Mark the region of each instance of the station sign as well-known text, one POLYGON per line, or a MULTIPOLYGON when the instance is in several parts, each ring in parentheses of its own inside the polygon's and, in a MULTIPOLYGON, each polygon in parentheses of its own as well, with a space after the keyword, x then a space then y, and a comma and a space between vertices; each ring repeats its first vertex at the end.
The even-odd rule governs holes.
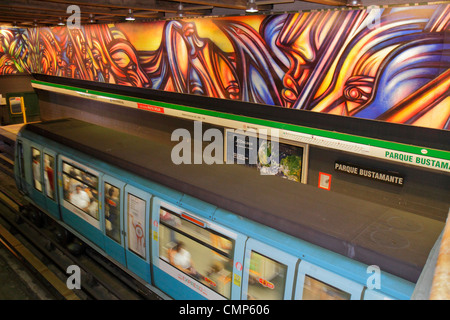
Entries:
POLYGON ((348 174, 366 178, 373 180, 387 183, 399 186, 403 186, 405 180, 403 176, 398 174, 398 173, 386 171, 382 171, 375 169, 368 168, 362 167, 358 165, 352 164, 336 161, 334 165, 335 171, 346 173, 348 174))

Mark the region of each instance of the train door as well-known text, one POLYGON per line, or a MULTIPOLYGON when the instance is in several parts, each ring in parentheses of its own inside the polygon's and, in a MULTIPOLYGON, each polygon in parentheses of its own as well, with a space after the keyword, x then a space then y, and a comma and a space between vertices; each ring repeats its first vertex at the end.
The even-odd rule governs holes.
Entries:
POLYGON ((15 172, 16 183, 20 190, 26 191, 25 175, 24 158, 24 149, 22 140, 17 139, 17 144, 15 152, 15 164, 14 168, 15 172))
POLYGON ((303 260, 299 266, 296 288, 295 299, 310 300, 360 300, 362 294, 363 286, 348 279, 303 260))
POLYGON ((294 279, 296 267, 298 262, 298 258, 284 252, 254 239, 249 239, 246 246, 244 270, 242 299, 255 300, 288 300, 292 299, 294 279))
POLYGON ((31 146, 31 155, 30 159, 31 173, 31 182, 32 186, 29 188, 30 192, 30 196, 33 200, 36 205, 46 211, 46 200, 44 194, 43 164, 43 158, 42 147, 33 143, 31 146))
POLYGON ((59 208, 57 201, 56 188, 56 153, 44 147, 43 154, 43 186, 45 197, 47 212, 59 220, 60 219, 59 208))
POLYGON ((104 221, 105 243, 105 250, 107 254, 117 261, 126 266, 125 250, 124 246, 125 242, 123 229, 123 194, 125 183, 107 175, 103 175, 103 192, 104 198, 103 213, 104 221))
POLYGON ((150 194, 134 187, 126 184, 125 189, 124 223, 125 233, 125 243, 127 268, 134 273, 149 283, 151 281, 150 268, 149 239, 148 230, 149 212, 151 196, 150 194))

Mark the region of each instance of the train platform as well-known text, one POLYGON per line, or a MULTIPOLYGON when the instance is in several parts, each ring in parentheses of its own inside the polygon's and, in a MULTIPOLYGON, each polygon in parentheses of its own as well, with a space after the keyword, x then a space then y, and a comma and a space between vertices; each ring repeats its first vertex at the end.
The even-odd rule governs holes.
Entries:
POLYGON ((22 123, 20 124, 16 124, 10 125, 0 126, 0 161, 8 161, 7 157, 7 155, 5 159, 5 154, 12 156, 14 151, 15 143, 17 135, 19 131, 22 127, 24 124, 22 123))
POLYGON ((14 143, 16 139, 17 134, 20 130, 24 124, 20 123, 21 124, 14 124, 10 125, 0 126, 0 134, 1 140, 7 143, 14 143))

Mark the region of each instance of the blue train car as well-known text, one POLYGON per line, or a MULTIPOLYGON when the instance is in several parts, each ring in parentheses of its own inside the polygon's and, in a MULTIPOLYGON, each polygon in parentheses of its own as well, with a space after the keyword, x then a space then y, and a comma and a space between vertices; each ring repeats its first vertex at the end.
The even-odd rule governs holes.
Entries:
MULTIPOLYGON (((15 166, 16 184, 34 206, 56 220, 100 252, 143 281, 176 299, 409 299, 421 268, 416 262, 414 248, 392 249, 387 241, 373 241, 382 235, 384 240, 396 226, 384 227, 393 219, 410 219, 409 213, 318 189, 270 176, 262 176, 250 168, 239 165, 176 165, 171 162, 171 141, 145 139, 73 119, 63 119, 25 125, 17 136, 15 166)), ((403 233, 412 242, 426 236, 426 226, 433 222, 425 217, 413 217, 425 226, 421 231, 403 233)))

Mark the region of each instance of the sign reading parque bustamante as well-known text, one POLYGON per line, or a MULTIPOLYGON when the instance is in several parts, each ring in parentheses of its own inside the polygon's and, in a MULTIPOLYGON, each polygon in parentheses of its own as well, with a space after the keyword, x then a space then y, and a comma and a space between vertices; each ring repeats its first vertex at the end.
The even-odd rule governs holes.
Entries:
POLYGON ((365 168, 357 165, 340 162, 336 161, 334 167, 335 170, 337 171, 346 173, 379 181, 388 183, 400 186, 404 186, 404 177, 396 173, 383 171, 378 170, 374 169, 365 168))
POLYGON ((392 151, 385 151, 385 158, 397 160, 402 162, 420 165, 432 168, 436 168, 446 170, 450 170, 450 162, 438 159, 434 159, 423 156, 424 157, 412 154, 398 152, 392 151))

